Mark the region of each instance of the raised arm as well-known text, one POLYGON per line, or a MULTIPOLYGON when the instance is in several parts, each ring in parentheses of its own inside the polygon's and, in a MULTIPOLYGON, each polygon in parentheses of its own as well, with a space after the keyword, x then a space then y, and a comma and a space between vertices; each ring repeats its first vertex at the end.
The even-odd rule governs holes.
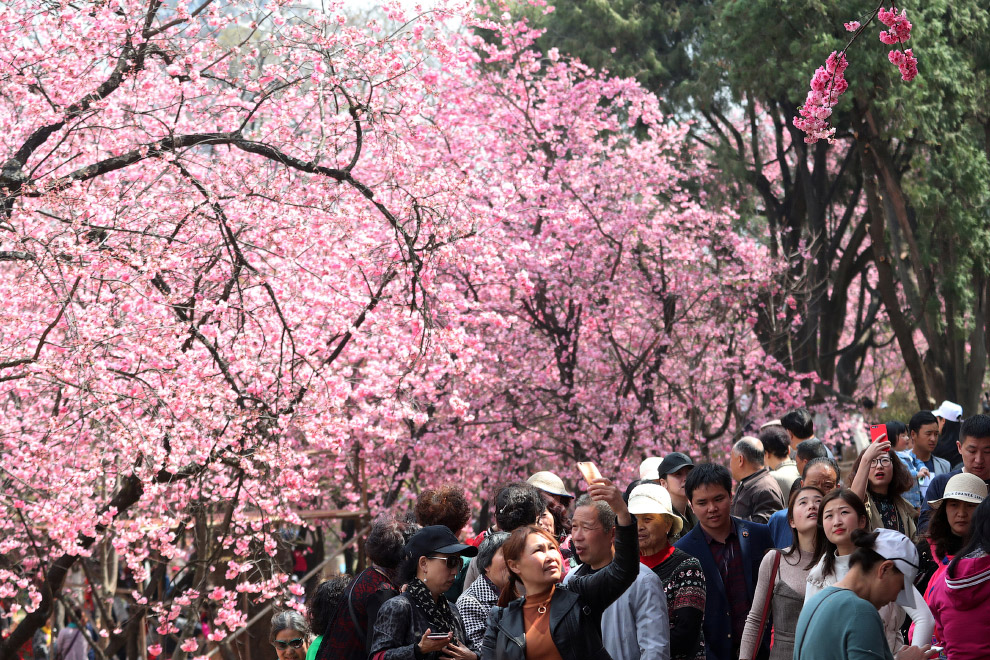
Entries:
POLYGON ((864 451, 858 469, 855 474, 850 489, 854 491, 865 503, 867 494, 869 472, 871 462, 879 456, 888 455, 891 444, 888 440, 879 440, 870 444, 864 451))
POLYGON ((588 493, 594 501, 603 501, 610 505, 617 517, 615 541, 615 555, 613 561, 600 571, 590 575, 576 577, 568 581, 566 588, 580 595, 585 604, 595 609, 599 615, 624 592, 635 580, 639 572, 639 552, 637 528, 618 488, 607 480, 601 479, 590 485, 588 493))

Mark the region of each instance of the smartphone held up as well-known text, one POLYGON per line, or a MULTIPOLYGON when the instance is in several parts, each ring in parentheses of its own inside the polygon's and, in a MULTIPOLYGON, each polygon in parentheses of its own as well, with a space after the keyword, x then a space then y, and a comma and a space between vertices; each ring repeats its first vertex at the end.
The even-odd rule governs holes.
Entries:
MULTIPOLYGON (((880 441, 887 440, 886 435, 886 424, 874 424, 870 426, 870 436, 871 444, 880 441)), ((889 449, 885 450, 889 452, 889 449)))
POLYGON ((587 484, 590 486, 594 482, 603 478, 596 465, 592 462, 578 462, 577 466, 587 484))

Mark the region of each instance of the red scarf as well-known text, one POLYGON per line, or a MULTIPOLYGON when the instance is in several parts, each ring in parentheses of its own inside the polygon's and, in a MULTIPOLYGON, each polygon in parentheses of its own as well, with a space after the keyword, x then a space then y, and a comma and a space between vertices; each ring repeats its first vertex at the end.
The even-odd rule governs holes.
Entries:
POLYGON ((672 555, 675 550, 674 545, 669 545, 665 550, 655 554, 647 556, 640 556, 640 562, 647 566, 648 568, 652 569, 661 564, 672 555))

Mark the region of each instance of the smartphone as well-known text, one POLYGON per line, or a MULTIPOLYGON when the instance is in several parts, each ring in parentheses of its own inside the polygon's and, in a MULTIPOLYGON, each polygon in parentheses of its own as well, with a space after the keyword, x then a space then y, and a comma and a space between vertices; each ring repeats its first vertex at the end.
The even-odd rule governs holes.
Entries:
POLYGON ((931 646, 929 650, 929 651, 933 651, 939 653, 941 653, 944 647, 940 646, 931 646))
POLYGON ((577 466, 585 481, 590 485, 595 481, 603 478, 599 470, 593 462, 579 462, 577 466))
MULTIPOLYGON (((875 424, 870 426, 870 435, 871 443, 876 442, 880 439, 880 437, 886 434, 886 424, 875 424)), ((882 438, 885 440, 889 440, 889 438, 882 438)))
POLYGON ((427 635, 427 639, 436 640, 447 639, 449 634, 450 633, 432 633, 427 635))

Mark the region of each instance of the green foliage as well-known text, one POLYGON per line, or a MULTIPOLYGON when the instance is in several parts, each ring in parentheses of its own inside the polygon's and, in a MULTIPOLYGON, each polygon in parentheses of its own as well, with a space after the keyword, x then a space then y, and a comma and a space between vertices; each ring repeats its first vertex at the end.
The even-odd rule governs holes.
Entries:
MULTIPOLYGON (((807 94, 810 77, 832 51, 843 49, 854 36, 843 28, 845 21, 865 21, 877 3, 864 0, 667 0, 655 3, 630 0, 570 0, 548 15, 531 14, 535 23, 548 30, 541 43, 621 76, 633 76, 658 95, 674 117, 699 120, 693 135, 708 145, 721 173, 721 193, 738 201, 742 231, 774 233, 767 191, 758 187, 760 170, 749 143, 761 118, 775 117, 784 131, 775 139, 796 173, 789 188, 777 193, 788 235, 808 241, 823 233, 814 204, 829 204, 831 217, 857 201, 862 169, 857 156, 841 174, 821 175, 816 168, 856 147, 858 128, 867 117, 874 119, 900 188, 910 205, 906 228, 887 225, 890 252, 911 308, 909 315, 925 332, 931 352, 937 352, 935 336, 974 341, 974 305, 990 274, 990 114, 990 7, 985 0, 914 0, 903 5, 914 26, 910 46, 919 60, 919 76, 906 84, 886 58, 890 47, 878 41, 882 24, 875 20, 848 49, 850 87, 833 114, 839 145, 806 149, 789 124, 807 94), (807 172, 829 196, 808 197, 807 172)), ((950 379, 944 355, 928 355, 950 379)), ((843 230, 850 233, 858 224, 853 220, 843 230)), ((830 279, 829 288, 845 285, 830 279)))

